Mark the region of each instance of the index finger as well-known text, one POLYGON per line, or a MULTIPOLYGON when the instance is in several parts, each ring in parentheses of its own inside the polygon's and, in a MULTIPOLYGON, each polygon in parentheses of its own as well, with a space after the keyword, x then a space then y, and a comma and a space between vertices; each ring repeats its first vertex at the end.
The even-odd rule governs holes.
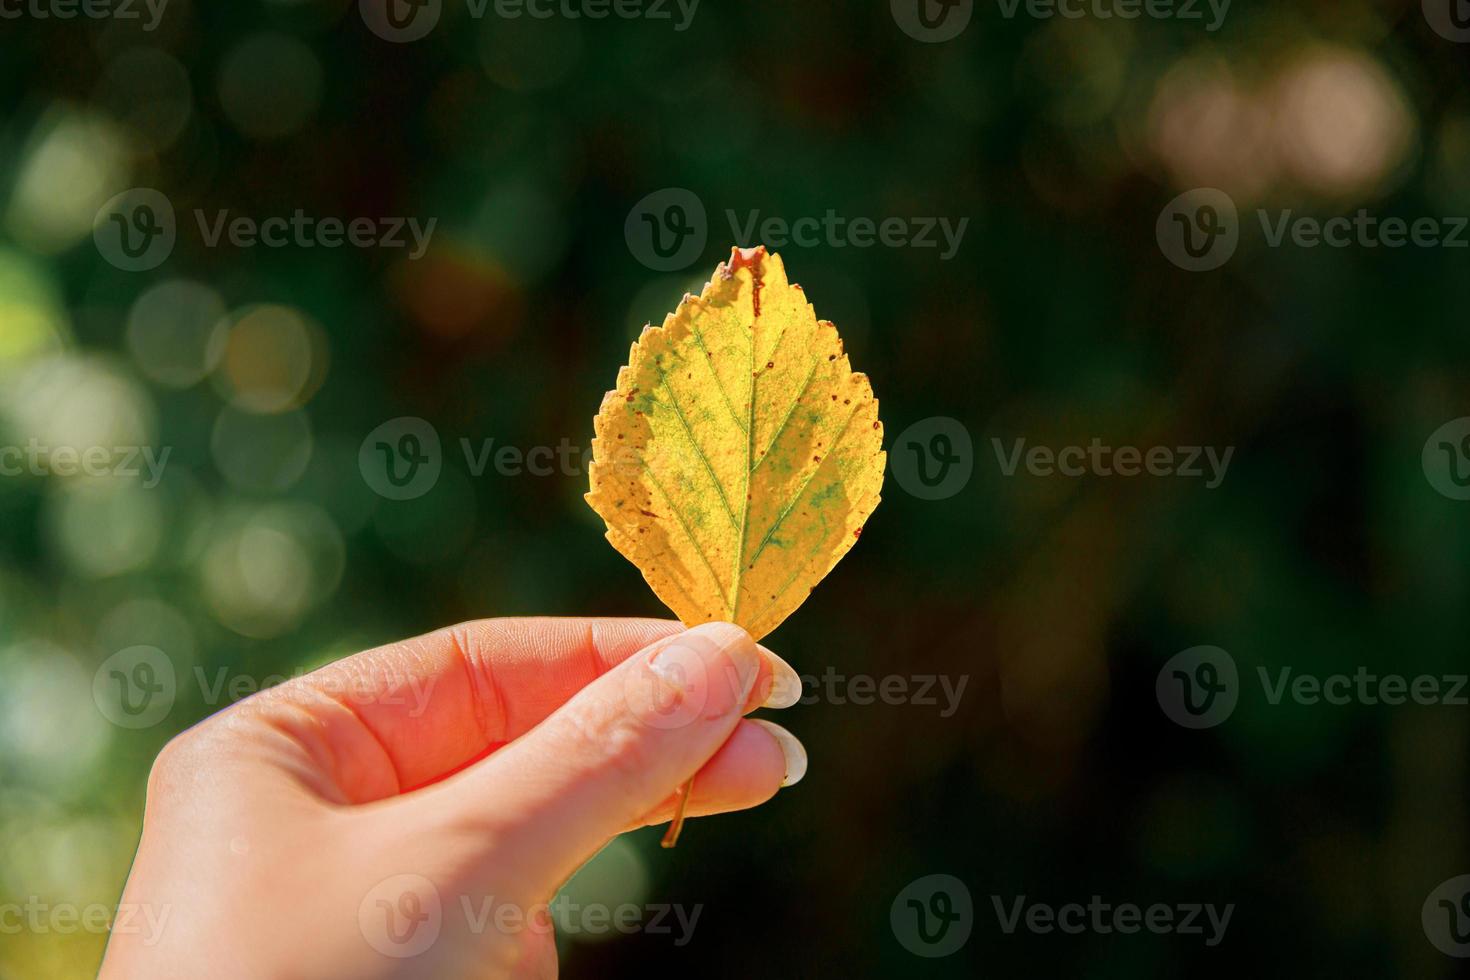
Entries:
MULTIPOLYGON (((367 802, 439 781, 531 729, 595 678, 656 641, 685 630, 676 620, 535 617, 475 620, 356 654, 274 688, 249 712, 273 710, 271 706, 290 705, 289 717, 272 719, 299 729, 306 737, 326 740, 321 756, 337 768, 333 780, 353 803, 367 802)), ((752 705, 766 702, 776 684, 779 701, 790 704, 800 692, 800 682, 790 667, 765 649, 752 705)))

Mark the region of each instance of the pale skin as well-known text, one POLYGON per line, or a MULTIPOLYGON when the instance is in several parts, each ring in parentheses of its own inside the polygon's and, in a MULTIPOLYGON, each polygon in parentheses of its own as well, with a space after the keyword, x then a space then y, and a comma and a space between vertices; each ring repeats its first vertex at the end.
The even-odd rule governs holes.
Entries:
POLYGON ((688 631, 674 622, 626 619, 506 619, 472 622, 361 653, 226 708, 168 743, 150 774, 142 840, 120 904, 139 922, 162 921, 158 930, 114 928, 101 971, 102 979, 211 980, 215 978, 358 978, 555 977, 558 960, 544 905, 582 863, 618 833, 671 819, 680 785, 695 776, 690 816, 756 807, 805 773, 805 752, 784 728, 742 717, 759 706, 789 707, 801 694, 793 669, 734 625, 713 623, 688 631))

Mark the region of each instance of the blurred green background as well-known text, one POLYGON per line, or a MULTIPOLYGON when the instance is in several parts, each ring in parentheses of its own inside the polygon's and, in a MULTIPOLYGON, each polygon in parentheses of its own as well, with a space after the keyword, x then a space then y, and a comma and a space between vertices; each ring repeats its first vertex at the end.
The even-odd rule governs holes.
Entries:
MULTIPOLYGON (((195 677, 249 684, 463 619, 514 614, 663 615, 638 573, 603 540, 579 465, 541 476, 470 470, 461 447, 587 445, 593 416, 639 329, 700 287, 735 242, 726 216, 969 219, 959 252, 832 241, 776 248, 872 382, 890 438, 930 417, 956 418, 973 439, 973 477, 949 497, 922 500, 892 477, 858 547, 768 643, 805 673, 969 679, 958 708, 813 699, 781 716, 810 750, 808 777, 757 811, 693 822, 672 853, 649 830, 622 840, 573 885, 605 900, 703 906, 691 943, 648 934, 562 940, 568 976, 1006 976, 1451 976, 1458 966, 1428 939, 1420 910, 1437 884, 1469 870, 1466 707, 1269 703, 1256 672, 1443 674, 1466 670, 1467 512, 1420 463, 1430 433, 1470 410, 1470 252, 1453 248, 1271 247, 1254 214, 1445 216, 1470 214, 1470 48, 1436 32, 1417 0, 1236 0, 1218 31, 1199 20, 1037 17, 980 1, 956 38, 931 44, 904 30, 902 3, 700 4, 684 31, 680 19, 471 16, 464 0, 446 0, 435 30, 411 44, 384 40, 349 0, 170 1, 158 22, 18 16, 0 29, 0 446, 169 448, 161 479, 65 474, 55 458, 0 478, 0 903, 115 904, 138 837, 147 768, 166 739, 217 709, 195 677), (1188 935, 1005 934, 992 905, 1021 895, 1043 903, 1235 903, 1223 943, 1188 935), (994 447, 1036 445, 1233 446, 1226 478, 1005 475, 994 447), (427 249, 210 246, 195 215, 438 219, 427 249), (1155 676, 1174 654, 1203 643, 1228 650, 1242 676, 1238 708, 1223 724, 1196 732, 1172 723, 1155 698, 1155 676), (1222 269, 1188 273, 1165 256, 1155 226, 1171 198, 1198 186, 1223 189, 1240 208, 1240 248, 1222 269), (966 883, 975 909, 969 942, 943 959, 914 956, 890 922, 890 906, 912 880, 943 872, 966 883), (427 420, 442 440, 442 471, 431 492, 400 502, 373 492, 358 453, 375 428, 405 415, 427 420), (94 677, 114 653, 140 645, 162 649, 178 673, 177 699, 151 728, 113 724, 94 695, 94 677), (130 272, 105 259, 92 233, 115 194, 156 188, 177 213, 177 243, 156 268, 130 272), (691 191, 707 212, 707 243, 682 269, 649 269, 625 229, 638 202, 669 187, 691 191)), ((24 928, 0 932, 0 977, 73 977, 95 972, 106 936, 24 928)))

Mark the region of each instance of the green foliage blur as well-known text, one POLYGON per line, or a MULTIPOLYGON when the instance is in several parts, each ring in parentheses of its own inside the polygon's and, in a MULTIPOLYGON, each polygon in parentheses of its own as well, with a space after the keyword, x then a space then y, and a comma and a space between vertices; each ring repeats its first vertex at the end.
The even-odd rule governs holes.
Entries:
MULTIPOLYGON (((1456 965, 1426 940, 1420 906, 1437 883, 1470 870, 1469 715, 1461 706, 1270 703, 1257 673, 1464 673, 1470 510, 1425 479, 1424 440, 1470 404, 1470 252, 1452 247, 1272 247, 1255 215, 1470 215, 1470 48, 1439 36, 1414 0, 1236 0, 1218 31, 1190 19, 1038 17, 977 1, 968 28, 943 44, 910 37, 887 3, 699 4, 685 30, 673 19, 472 16, 454 0, 428 38, 395 44, 373 34, 350 0, 170 0, 155 29, 113 19, 0 19, 0 447, 168 447, 160 477, 71 474, 54 454, 0 476, 0 903, 116 904, 137 840, 149 762, 171 736, 258 686, 370 646, 479 616, 665 613, 582 500, 592 417, 639 331, 705 282, 750 218, 969 219, 957 252, 839 240, 772 245, 873 383, 890 436, 933 416, 957 419, 973 439, 973 478, 952 497, 923 500, 891 478, 859 545, 768 643, 806 674, 968 678, 958 708, 814 695, 781 716, 811 753, 808 777, 754 812, 693 821, 672 853, 649 830, 620 843, 588 885, 608 899, 703 906, 692 943, 652 934, 561 939, 567 976, 1039 976, 1451 976, 1456 965), (1223 943, 1186 935, 1003 932, 993 904, 1042 902, 1236 903, 1223 943), (1004 473, 1014 440, 1045 446, 1234 447, 1225 479, 1004 473), (240 245, 208 239, 218 213, 257 220, 310 217, 437 220, 426 248, 240 245), (1230 651, 1243 681, 1239 707, 1218 728, 1188 731, 1161 712, 1154 679, 1175 653, 1204 643, 1230 651), (889 907, 909 881, 940 872, 961 878, 974 898, 974 934, 952 957, 918 958, 896 938, 889 907), (1199 186, 1223 189, 1240 209, 1240 249, 1222 269, 1191 273, 1170 262, 1155 233, 1169 200, 1199 186), (105 259, 92 237, 99 208, 135 186, 158 189, 177 212, 177 244, 157 268, 130 272, 105 259), (373 491, 358 458, 369 432, 405 415, 427 420, 442 440, 443 471, 430 493, 398 502, 373 491), (708 243, 688 268, 659 272, 640 263, 625 234, 630 208, 662 188, 687 188, 707 209, 708 243), (180 679, 168 716, 143 729, 113 724, 98 707, 94 679, 110 656, 139 645, 165 650, 180 679), (505 448, 570 447, 546 476, 492 460, 505 448)), ((0 915, 0 978, 73 977, 95 972, 105 934, 19 928, 0 915)))

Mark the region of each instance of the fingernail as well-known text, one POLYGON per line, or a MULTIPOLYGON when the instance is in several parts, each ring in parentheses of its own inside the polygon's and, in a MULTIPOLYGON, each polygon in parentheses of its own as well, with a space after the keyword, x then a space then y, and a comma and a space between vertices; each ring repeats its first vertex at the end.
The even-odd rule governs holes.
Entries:
POLYGON ((787 787, 795 784, 803 778, 807 770, 808 764, 807 754, 801 743, 791 732, 772 722, 762 719, 749 719, 768 731, 779 745, 785 762, 785 776, 781 785, 787 787))
POLYGON ((770 664, 772 671, 772 686, 761 707, 779 709, 791 707, 799 702, 803 693, 802 681, 791 665, 778 655, 761 645, 760 650, 770 664))
MULTIPOLYGON (((753 640, 745 630, 730 623, 714 622, 698 626, 674 637, 656 652, 648 663, 648 669, 670 686, 682 692, 690 688, 690 669, 698 669, 695 664, 707 666, 708 660, 692 652, 702 646, 713 646, 727 657, 733 696, 730 707, 744 705, 759 673, 760 655, 753 640)), ((712 688, 717 679, 712 678, 708 681, 712 688)))

